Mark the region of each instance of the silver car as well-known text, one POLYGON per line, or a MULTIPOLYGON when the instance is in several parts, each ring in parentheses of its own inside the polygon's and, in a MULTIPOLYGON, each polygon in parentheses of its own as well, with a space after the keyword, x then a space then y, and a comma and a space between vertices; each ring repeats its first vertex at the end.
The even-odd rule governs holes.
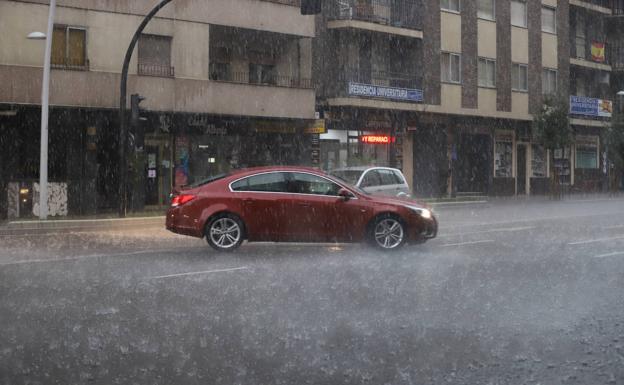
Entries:
POLYGON ((330 174, 369 193, 376 195, 399 196, 409 195, 410 191, 409 187, 403 174, 399 169, 386 167, 349 167, 332 170, 330 174))

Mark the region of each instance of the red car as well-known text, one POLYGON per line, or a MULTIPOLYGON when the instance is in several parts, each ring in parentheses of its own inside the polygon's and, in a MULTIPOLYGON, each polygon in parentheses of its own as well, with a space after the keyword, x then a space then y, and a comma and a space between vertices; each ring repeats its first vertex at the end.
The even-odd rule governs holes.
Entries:
POLYGON ((315 169, 298 167, 264 167, 240 170, 208 179, 191 186, 174 197, 166 217, 166 228, 173 232, 201 238, 205 236, 209 245, 218 250, 225 251, 236 249, 245 239, 249 241, 300 242, 359 242, 365 240, 382 249, 389 250, 398 248, 408 241, 422 242, 437 235, 437 221, 429 209, 414 200, 373 196, 315 169))

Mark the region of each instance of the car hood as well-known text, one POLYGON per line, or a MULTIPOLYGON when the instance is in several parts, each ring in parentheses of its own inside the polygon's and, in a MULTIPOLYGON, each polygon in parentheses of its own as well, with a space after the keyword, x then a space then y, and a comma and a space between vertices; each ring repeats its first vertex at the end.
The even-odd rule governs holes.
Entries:
POLYGON ((394 205, 407 205, 414 206, 431 210, 431 206, 422 201, 413 198, 405 197, 387 197, 378 195, 374 196, 371 195, 367 197, 377 202, 382 203, 394 205))

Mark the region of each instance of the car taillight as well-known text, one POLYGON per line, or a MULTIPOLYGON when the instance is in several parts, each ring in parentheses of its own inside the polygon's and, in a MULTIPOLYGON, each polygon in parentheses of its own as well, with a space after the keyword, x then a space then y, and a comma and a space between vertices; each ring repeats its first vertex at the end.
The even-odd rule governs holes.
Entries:
POLYGON ((181 194, 174 197, 173 198, 171 204, 172 207, 175 207, 183 205, 192 200, 196 198, 196 196, 195 195, 187 194, 181 194))

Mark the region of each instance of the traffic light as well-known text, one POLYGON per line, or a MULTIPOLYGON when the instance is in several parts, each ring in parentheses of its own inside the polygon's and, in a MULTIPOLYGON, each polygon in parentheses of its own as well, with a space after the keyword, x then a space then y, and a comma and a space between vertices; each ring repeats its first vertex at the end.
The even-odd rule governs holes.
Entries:
POLYGON ((134 146, 138 149, 142 149, 144 145, 144 135, 145 129, 143 125, 143 121, 148 120, 141 115, 144 110, 140 108, 140 103, 146 98, 138 94, 131 94, 131 132, 134 137, 134 146))
POLYGON ((302 15, 313 15, 320 14, 321 10, 322 0, 301 0, 301 6, 300 10, 302 15))

